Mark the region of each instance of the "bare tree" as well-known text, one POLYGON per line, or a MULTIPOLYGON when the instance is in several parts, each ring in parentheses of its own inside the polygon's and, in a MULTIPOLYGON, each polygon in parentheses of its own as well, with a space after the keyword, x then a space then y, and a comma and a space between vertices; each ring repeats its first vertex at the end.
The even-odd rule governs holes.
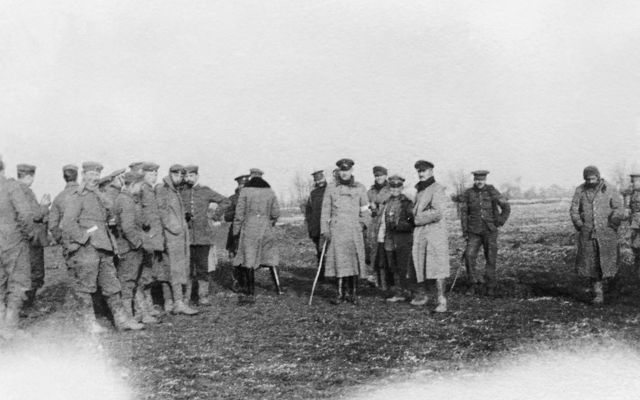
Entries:
POLYGON ((461 206, 462 196, 464 192, 470 184, 469 174, 465 173, 465 171, 461 169, 454 171, 448 171, 448 179, 451 183, 453 187, 454 192, 451 196, 452 201, 456 204, 456 210, 459 219, 461 215, 461 206))
POLYGON ((305 176, 299 171, 297 171, 294 176, 292 182, 292 202, 295 202, 297 206, 299 206, 302 212, 304 213, 306 203, 310 192, 313 186, 313 180, 309 178, 305 180, 305 176))
POLYGON ((625 161, 618 161, 614 166, 611 172, 609 179, 619 190, 624 190, 629 184, 629 174, 632 167, 625 161))

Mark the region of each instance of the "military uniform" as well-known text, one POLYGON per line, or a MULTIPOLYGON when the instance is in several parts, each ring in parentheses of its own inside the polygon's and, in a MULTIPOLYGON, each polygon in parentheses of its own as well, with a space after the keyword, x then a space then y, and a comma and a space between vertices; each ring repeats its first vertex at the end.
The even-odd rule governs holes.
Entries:
MULTIPOLYGON (((367 227, 366 236, 366 252, 367 262, 370 266, 370 270, 368 271, 368 275, 374 275, 377 284, 381 286, 383 290, 387 290, 387 283, 394 278, 391 276, 383 276, 385 259, 384 251, 383 247, 378 245, 377 237, 382 219, 382 209, 384 205, 390 197, 390 189, 388 181, 387 180, 382 184, 374 183, 367 192, 367 196, 371 213, 371 219, 367 227)), ((387 175, 387 169, 380 166, 373 167, 373 176, 387 175)))
MULTIPOLYGON (((474 187, 467 189, 462 196, 461 215, 463 234, 467 235, 468 239, 465 251, 466 266, 472 283, 477 283, 483 280, 476 274, 476 261, 479 250, 483 248, 486 260, 485 275, 485 281, 489 287, 495 286, 495 272, 497 256, 497 249, 498 228, 505 224, 510 214, 510 204, 493 185, 486 185, 481 189, 474 187)), ((474 171, 473 175, 481 177, 487 175, 488 171, 474 171)))
POLYGON ((142 187, 141 196, 141 204, 143 216, 143 228, 144 232, 143 239, 143 248, 145 252, 144 262, 147 267, 152 268, 152 275, 155 280, 161 282, 170 282, 170 273, 168 264, 163 253, 165 249, 163 231, 158 204, 154 187, 145 182, 142 187))
MULTIPOLYGON (((320 226, 321 222, 322 202, 327 185, 324 181, 320 183, 316 183, 314 189, 311 191, 305 207, 305 220, 307 227, 309 237, 313 242, 316 248, 317 258, 319 261, 321 254, 321 245, 320 241, 321 235, 321 231, 320 226)), ((320 174, 324 175, 322 170, 313 173, 314 178, 320 174)), ((321 276, 324 276, 324 267, 323 270, 321 276)))
POLYGON ((33 234, 34 214, 23 191, 17 182, 7 179, 0 173, 0 330, 4 327, 13 328, 17 326, 19 312, 22 305, 24 293, 31 288, 29 244, 29 237, 33 234))
MULTIPOLYGON (((65 248, 70 257, 70 271, 72 286, 83 309, 83 314, 90 329, 95 329, 95 317, 93 312, 91 295, 97 291, 99 285, 102 293, 107 299, 107 303, 112 312, 116 326, 120 329, 142 329, 124 313, 119 293, 121 289, 113 259, 118 250, 115 239, 107 225, 107 208, 105 204, 109 200, 96 188, 92 188, 83 183, 71 194, 61 223, 65 248)), ((101 171, 102 167, 99 163, 88 162, 83 164, 83 171, 101 171)))
POLYGON ((54 199, 51 206, 49 214, 49 227, 53 237, 59 245, 62 243, 62 231, 60 228, 60 223, 64 214, 64 210, 68 201, 69 196, 75 191, 76 191, 79 186, 78 182, 67 182, 64 189, 54 199))
MULTIPOLYGON (((631 230, 630 246, 634 254, 634 263, 637 271, 640 271, 640 189, 636 189, 632 186, 625 191, 624 192, 624 201, 625 205, 629 210, 629 226, 631 230)), ((640 179, 640 173, 635 173, 630 175, 632 181, 636 179, 640 179)))

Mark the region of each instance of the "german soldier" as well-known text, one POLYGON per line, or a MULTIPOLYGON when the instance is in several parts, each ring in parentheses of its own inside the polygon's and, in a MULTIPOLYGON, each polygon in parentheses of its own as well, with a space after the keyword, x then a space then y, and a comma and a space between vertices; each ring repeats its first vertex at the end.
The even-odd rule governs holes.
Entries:
POLYGON ((368 271, 368 277, 373 283, 384 291, 388 289, 389 277, 385 275, 382 265, 384 262, 384 246, 378 246, 377 236, 382 218, 381 211, 382 206, 390 198, 390 188, 387 179, 387 168, 380 166, 373 166, 374 183, 367 192, 367 196, 371 213, 371 221, 367 229, 367 238, 365 244, 367 245, 366 254, 369 257, 370 267, 372 271, 368 271), (374 279, 369 278, 373 276, 374 279))
POLYGON ((183 179, 183 165, 175 164, 169 168, 169 175, 164 178, 162 184, 156 187, 156 193, 161 220, 163 226, 171 278, 171 285, 173 297, 173 314, 179 314, 192 315, 197 314, 198 310, 192 309, 184 300, 184 289, 187 284, 189 267, 189 233, 185 216, 185 210, 178 189, 183 179))
POLYGON ((103 329, 96 322, 92 304, 92 294, 100 287, 114 318, 115 326, 120 330, 138 330, 144 327, 132 319, 124 312, 120 295, 121 289, 113 259, 117 251, 115 240, 107 226, 107 206, 108 198, 98 190, 97 186, 103 166, 95 162, 84 162, 82 166, 83 182, 70 197, 61 224, 66 250, 70 255, 72 282, 76 296, 80 304, 85 321, 89 330, 93 333, 100 333, 103 329))
MULTIPOLYGON (((314 181, 314 189, 311 191, 305 207, 305 219, 309 236, 316 248, 317 258, 318 262, 320 259, 322 250, 321 237, 321 222, 322 202, 327 185, 323 170, 319 170, 312 173, 314 181)), ((324 265, 322 265, 319 279, 323 281, 324 275, 324 265)))
POLYGON ((463 235, 467 242, 465 252, 465 258, 468 275, 471 281, 469 293, 475 293, 475 286, 483 280, 476 274, 476 259, 481 246, 483 249, 486 261, 484 280, 486 284, 486 293, 490 296, 494 295, 496 282, 495 269, 496 269, 498 228, 505 224, 510 214, 510 206, 508 202, 494 186, 485 184, 489 171, 484 170, 473 171, 474 179, 473 187, 468 189, 463 193, 461 201, 461 218, 463 235))
POLYGON ((417 192, 413 213, 415 227, 413 233, 413 259, 419 295, 410 303, 419 306, 427 304, 426 287, 420 284, 428 279, 435 279, 438 303, 435 312, 444 312, 448 309, 445 294, 445 279, 450 275, 448 236, 445 214, 447 205, 447 200, 444 187, 436 182, 433 173, 434 164, 424 160, 419 160, 414 165, 420 179, 416 186, 417 192))
POLYGON ((634 254, 634 262, 636 273, 640 272, 640 173, 630 173, 631 186, 624 192, 624 203, 628 211, 625 211, 630 225, 631 233, 630 244, 634 254))
POLYGON ((54 199, 51 206, 49 214, 49 228, 56 243, 62 244, 62 232, 60 225, 69 196, 78 188, 77 178, 78 172, 78 166, 69 164, 62 167, 63 174, 63 178, 65 181, 65 188, 54 199))
POLYGON ((594 298, 593 304, 602 304, 604 300, 603 279, 614 278, 618 269, 618 262, 617 230, 624 215, 619 194, 615 188, 600 177, 598 169, 594 166, 587 166, 583 171, 584 183, 577 187, 570 208, 570 216, 576 231, 577 250, 576 267, 579 276, 590 279, 593 285, 594 298))
POLYGON ((45 272, 44 253, 44 248, 48 246, 48 226, 49 206, 51 203, 50 194, 45 194, 39 203, 31 187, 32 183, 34 182, 36 167, 28 164, 19 164, 17 167, 17 180, 25 195, 34 214, 34 227, 29 246, 31 265, 31 289, 26 292, 27 299, 24 306, 32 306, 35 299, 36 291, 42 287, 44 283, 45 272))
POLYGON ((0 159, 0 335, 10 337, 17 328, 20 310, 22 306, 25 293, 31 287, 29 243, 29 238, 33 235, 34 219, 34 212, 20 185, 14 180, 8 180, 5 176, 4 163, 0 159))
POLYGON ((125 311, 131 318, 134 314, 134 301, 135 303, 135 315, 137 320, 147 324, 158 323, 157 319, 151 315, 152 310, 144 299, 143 290, 151 284, 151 268, 145 267, 143 261, 144 257, 143 238, 145 233, 143 229, 144 220, 140 200, 140 193, 144 180, 144 176, 141 172, 129 171, 123 175, 123 189, 115 199, 114 214, 117 224, 117 240, 119 255, 118 275, 122 290, 122 299, 125 311))
POLYGON ((214 232, 209 223, 208 211, 213 204, 222 210, 230 205, 228 199, 210 188, 199 184, 199 167, 194 165, 186 165, 185 170, 184 184, 181 189, 182 200, 186 210, 185 217, 189 228, 190 248, 190 279, 197 279, 198 301, 200 305, 210 305, 209 292, 210 281, 209 276, 208 256, 214 245, 214 232))
POLYGON ((339 167, 338 179, 335 185, 327 186, 322 203, 321 226, 321 233, 324 240, 329 242, 326 252, 325 277, 337 277, 337 297, 332 303, 339 304, 346 300, 357 304, 357 287, 358 277, 365 277, 365 249, 363 233, 369 204, 365 187, 354 179, 352 172, 354 162, 350 159, 341 159, 335 164, 339 167))

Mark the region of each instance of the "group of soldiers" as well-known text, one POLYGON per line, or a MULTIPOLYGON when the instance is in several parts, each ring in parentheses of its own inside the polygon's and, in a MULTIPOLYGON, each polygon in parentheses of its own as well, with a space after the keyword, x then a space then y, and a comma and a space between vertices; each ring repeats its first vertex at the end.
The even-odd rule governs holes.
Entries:
MULTIPOLYGON (((352 169, 354 162, 350 159, 340 159, 337 164, 332 183, 327 183, 322 170, 313 173, 314 187, 306 204, 305 213, 309 236, 316 246, 322 276, 337 278, 337 292, 333 304, 339 304, 345 301, 357 303, 357 278, 365 278, 386 293, 388 302, 410 301, 411 305, 422 306, 428 304, 427 281, 435 281, 437 305, 435 312, 447 312, 447 302, 445 294, 445 280, 450 274, 449 252, 446 213, 448 202, 444 187, 435 181, 433 162, 418 160, 414 165, 418 178, 415 201, 404 195, 404 177, 397 175, 388 176, 388 170, 382 166, 373 167, 374 183, 368 191, 352 177, 352 169)), ((473 294, 480 286, 489 295, 493 294, 496 282, 495 275, 497 252, 497 231, 508 219, 510 212, 509 203, 496 188, 486 183, 488 170, 473 171, 474 185, 461 196, 461 216, 463 233, 466 239, 465 260, 470 284, 468 292, 473 294), (484 275, 478 274, 475 267, 480 246, 484 250, 486 265, 484 275)))
MULTIPOLYGON (((98 290, 106 301, 117 329, 137 330, 154 323, 163 312, 191 315, 199 313, 193 304, 209 305, 209 273, 215 268, 214 227, 224 221, 231 222, 226 247, 234 266, 233 278, 241 305, 255 302, 255 269, 269 266, 277 292, 281 293, 277 269, 279 254, 274 226, 280 215, 277 198, 258 168, 235 178, 238 185, 234 194, 227 198, 198 182, 199 166, 172 164, 167 175, 157 184, 159 166, 151 162, 137 162, 101 178, 102 165, 94 161, 62 167, 66 187, 53 200, 45 194, 39 202, 31 189, 37 167, 26 164, 18 164, 16 180, 7 178, 0 159, 0 332, 15 332, 22 307, 37 307, 36 292, 44 284, 44 249, 51 239, 62 246, 73 290, 86 328, 95 333, 105 330, 96 320, 92 304, 98 290), (161 293, 162 302, 155 301, 151 291, 155 285, 161 293)), ((329 183, 321 170, 313 172, 314 185, 304 210, 309 236, 316 246, 321 278, 335 278, 336 294, 331 303, 358 302, 358 280, 362 277, 381 289, 390 303, 406 301, 417 307, 429 303, 427 282, 435 281, 436 312, 447 312, 445 281, 450 275, 449 249, 446 213, 448 202, 444 187, 435 180, 433 163, 419 159, 414 165, 418 179, 415 198, 404 195, 404 176, 388 175, 386 167, 373 167, 374 184, 368 190, 353 178, 353 159, 339 159, 329 183)), ((636 263, 640 263, 640 174, 632 174, 632 188, 625 192, 624 208, 615 188, 607 183, 593 166, 584 169, 584 183, 577 188, 569 211, 577 233, 576 271, 593 282, 594 303, 603 303, 603 282, 617 273, 617 229, 623 219, 630 219, 636 263)), ((488 170, 473 171, 473 186, 457 197, 465 245, 464 261, 469 284, 467 293, 495 294, 498 229, 510 218, 510 203, 487 180, 488 170), (481 247, 487 260, 482 276, 476 269, 476 260, 481 247)))

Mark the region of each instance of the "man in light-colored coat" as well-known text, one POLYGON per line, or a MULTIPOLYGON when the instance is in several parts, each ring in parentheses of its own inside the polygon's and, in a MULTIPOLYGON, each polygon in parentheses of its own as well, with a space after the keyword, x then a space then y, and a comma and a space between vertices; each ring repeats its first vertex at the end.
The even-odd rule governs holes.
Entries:
POLYGON ((246 297, 240 298, 241 302, 253 302, 255 298, 255 270, 262 266, 270 266, 277 287, 279 287, 279 281, 275 268, 279 263, 279 252, 276 240, 274 228, 276 222, 280 215, 278 202, 275 193, 270 186, 262 177, 262 171, 255 169, 251 169, 251 178, 240 191, 236 208, 233 225, 233 233, 237 238, 238 248, 233 264, 238 267, 240 276, 239 282, 246 297))
POLYGON ((577 253, 576 260, 577 275, 592 280, 594 295, 593 304, 604 303, 603 280, 614 277, 618 270, 618 263, 617 230, 624 215, 622 204, 618 191, 611 185, 601 178, 598 169, 594 166, 587 166, 583 172, 584 183, 577 187, 570 208, 570 214, 572 222, 576 230, 577 253))
POLYGON ((393 276, 388 276, 383 266, 385 259, 383 246, 379 245, 377 236, 380 228, 383 206, 387 202, 391 195, 390 187, 387 178, 388 170, 382 166, 373 166, 374 183, 367 192, 367 196, 369 201, 369 207, 371 211, 371 218, 366 231, 366 250, 370 266, 367 271, 368 279, 378 287, 385 291, 388 289, 388 285, 392 283, 393 276))
POLYGON ((354 162, 350 159, 341 159, 335 164, 339 167, 337 183, 327 186, 322 203, 321 226, 321 233, 324 240, 329 242, 326 252, 325 277, 337 277, 337 297, 332 303, 338 304, 346 300, 356 303, 357 277, 366 277, 365 248, 363 234, 369 206, 365 187, 354 179, 352 172, 354 162), (346 291, 343 286, 347 285, 346 291))
POLYGON ((162 183, 156 187, 156 193, 161 220, 164 229, 165 243, 171 275, 171 284, 173 296, 173 308, 171 312, 189 315, 197 314, 198 310, 192 309, 184 300, 184 287, 187 283, 189 268, 189 243, 188 228, 185 216, 185 210, 177 187, 182 183, 184 166, 177 164, 170 166, 169 175, 164 178, 162 183))
POLYGON ((444 312, 448 309, 445 294, 445 280, 450 274, 447 226, 445 217, 447 201, 444 187, 436 182, 433 173, 434 166, 431 162, 420 160, 415 163, 415 167, 418 173, 419 181, 416 186, 417 194, 413 211, 415 228, 413 234, 413 259, 419 292, 422 292, 410 304, 415 305, 424 305, 428 302, 425 285, 427 279, 435 279, 437 292, 438 303, 435 312, 444 312))

